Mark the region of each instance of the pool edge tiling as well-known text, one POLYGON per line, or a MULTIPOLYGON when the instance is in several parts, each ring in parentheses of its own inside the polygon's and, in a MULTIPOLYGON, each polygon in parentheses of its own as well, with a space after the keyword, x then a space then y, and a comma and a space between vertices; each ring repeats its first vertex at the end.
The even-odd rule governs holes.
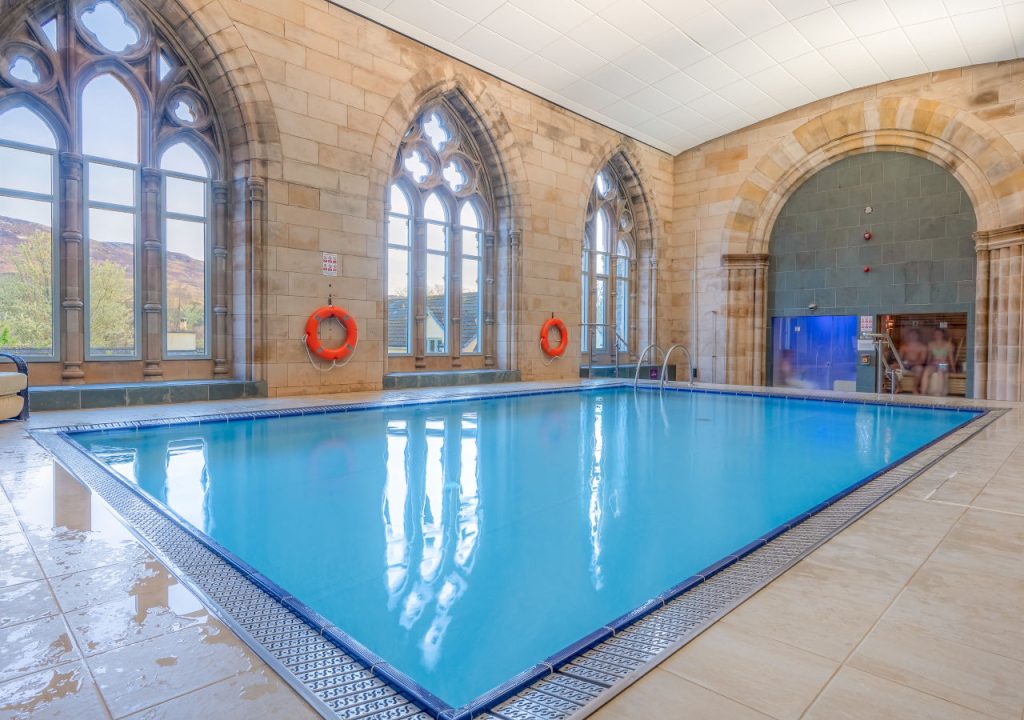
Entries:
MULTIPOLYGON (((1000 410, 802 395, 676 387, 669 391, 778 396, 819 401, 906 405, 982 413, 897 462, 872 475, 690 578, 462 708, 449 707, 354 643, 342 632, 259 576, 246 576, 245 564, 198 538, 146 494, 122 480, 65 435, 66 431, 87 432, 357 410, 361 408, 432 403, 439 400, 404 397, 398 400, 140 422, 130 422, 34 430, 32 435, 112 506, 135 533, 217 611, 220 617, 324 716, 346 718, 441 718, 498 717, 510 719, 581 717, 589 714, 781 573, 1003 414, 1000 410)), ((586 384, 566 388, 528 389, 516 392, 476 392, 439 401, 448 402, 511 395, 531 395, 584 390, 586 384)), ((600 384, 614 388, 622 383, 600 384)))

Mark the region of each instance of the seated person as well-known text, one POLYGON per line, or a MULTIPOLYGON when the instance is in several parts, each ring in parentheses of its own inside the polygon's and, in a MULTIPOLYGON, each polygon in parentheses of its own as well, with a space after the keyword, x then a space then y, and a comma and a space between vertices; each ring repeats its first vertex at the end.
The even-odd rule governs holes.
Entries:
POLYGON ((943 396, 948 395, 948 377, 952 366, 954 350, 952 343, 948 339, 946 331, 941 328, 936 328, 933 333, 932 339, 928 344, 928 363, 921 379, 921 392, 928 394, 935 394, 943 396), (937 375, 941 380, 939 389, 933 393, 931 386, 932 378, 937 375))
POLYGON ((916 329, 910 329, 901 340, 898 351, 901 360, 914 380, 913 393, 918 394, 922 392, 921 380, 923 372, 928 362, 928 348, 922 341, 920 332, 916 329))

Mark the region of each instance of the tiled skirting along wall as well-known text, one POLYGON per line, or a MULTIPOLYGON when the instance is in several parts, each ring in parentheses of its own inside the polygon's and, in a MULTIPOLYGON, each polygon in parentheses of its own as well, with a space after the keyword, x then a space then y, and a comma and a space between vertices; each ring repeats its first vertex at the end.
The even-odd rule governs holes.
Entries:
MULTIPOLYGON (((1006 410, 990 410, 838 499, 823 504, 704 571, 587 638, 563 660, 555 661, 526 687, 488 707, 473 712, 471 716, 493 720, 556 720, 585 717, 783 572, 1004 414, 1006 410)), ((325 717, 374 720, 428 719, 431 715, 359 661, 322 636, 324 628, 312 626, 158 509, 151 501, 83 452, 58 429, 33 432, 34 438, 121 514, 146 546, 208 603, 221 619, 325 717)), ((262 411, 230 416, 230 420, 351 410, 351 405, 282 412, 262 411)), ((135 428, 147 423, 130 422, 78 428, 74 430, 135 428)), ((171 419, 168 424, 228 419, 224 416, 171 419)), ((450 710, 438 716, 445 720, 471 717, 450 710)))
POLYGON ((30 411, 40 411, 85 409, 208 401, 215 401, 267 397, 267 386, 265 382, 222 380, 161 382, 41 387, 29 388, 30 411))

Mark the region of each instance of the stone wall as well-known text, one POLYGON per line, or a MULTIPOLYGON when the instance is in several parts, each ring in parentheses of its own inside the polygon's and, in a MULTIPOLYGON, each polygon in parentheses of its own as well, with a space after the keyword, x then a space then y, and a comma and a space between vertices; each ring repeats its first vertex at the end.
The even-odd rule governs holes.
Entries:
POLYGON ((768 245, 774 223, 786 201, 811 174, 846 157, 882 149, 924 157, 950 171, 969 196, 977 217, 975 396, 1020 399, 1021 246, 1024 241, 1024 103, 1024 62, 1018 60, 923 75, 855 90, 787 112, 679 155, 675 160, 675 198, 672 257, 682 270, 688 257, 695 259, 699 283, 694 302, 701 376, 743 383, 764 382, 767 301, 765 286, 768 245))
MULTIPOLYGON (((237 56, 254 61, 241 71, 267 89, 256 122, 275 126, 279 144, 266 146, 265 236, 255 258, 238 242, 235 299, 244 306, 251 297, 261 298, 263 308, 254 307, 255 342, 243 371, 268 381, 271 394, 296 394, 380 387, 387 363, 384 349, 383 224, 385 187, 401 138, 425 101, 455 92, 476 110, 502 156, 510 182, 514 231, 496 239, 500 246, 519 241, 519 288, 501 321, 509 337, 502 365, 516 365, 527 379, 576 377, 578 371, 580 306, 579 266, 586 200, 598 170, 619 151, 636 170, 654 210, 653 242, 658 250, 670 237, 672 158, 322 0, 189 2, 196 4, 194 20, 238 43, 237 56), (354 359, 343 368, 324 373, 311 367, 301 342, 308 313, 326 301, 329 280, 337 303, 353 313, 360 327, 360 344, 354 359), (564 319, 574 336, 566 357, 546 365, 537 340, 540 325, 553 312, 564 319), (339 253, 340 277, 327 279, 321 275, 321 251, 339 253)), ((238 237, 246 235, 244 211, 237 218, 238 237)), ((250 319, 243 314, 236 323, 238 337, 250 319)), ((668 311, 670 287, 663 287, 664 306, 668 311)))

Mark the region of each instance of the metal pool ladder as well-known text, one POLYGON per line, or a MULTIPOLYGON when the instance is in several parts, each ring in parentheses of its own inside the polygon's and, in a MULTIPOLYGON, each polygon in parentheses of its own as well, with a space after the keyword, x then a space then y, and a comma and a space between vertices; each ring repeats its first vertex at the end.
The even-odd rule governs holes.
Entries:
POLYGON ((659 377, 660 381, 660 387, 663 388, 667 375, 667 367, 670 355, 677 348, 681 350, 685 353, 687 361, 687 374, 689 386, 693 387, 693 381, 692 360, 688 349, 682 343, 676 343, 671 346, 666 354, 657 344, 651 344, 647 346, 641 354, 637 363, 634 379, 634 388, 638 385, 640 371, 644 361, 648 353, 653 350, 661 353, 663 357, 663 361, 659 377))
POLYGON ((673 351, 678 348, 684 352, 687 362, 687 383, 691 388, 693 385, 693 378, 692 359, 688 350, 682 343, 676 343, 671 346, 664 356, 660 377, 660 387, 663 388, 667 377, 667 368, 670 357, 673 351))

